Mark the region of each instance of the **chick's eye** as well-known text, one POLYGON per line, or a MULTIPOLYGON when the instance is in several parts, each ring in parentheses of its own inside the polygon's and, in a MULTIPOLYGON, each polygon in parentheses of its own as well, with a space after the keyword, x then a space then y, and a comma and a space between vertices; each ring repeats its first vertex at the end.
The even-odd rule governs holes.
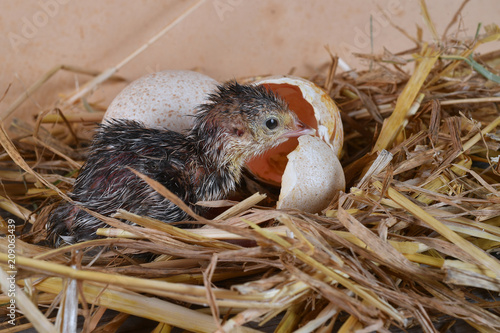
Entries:
POLYGON ((266 120, 265 124, 268 129, 271 130, 276 129, 274 128, 278 127, 279 122, 278 121, 276 118, 270 118, 266 120))

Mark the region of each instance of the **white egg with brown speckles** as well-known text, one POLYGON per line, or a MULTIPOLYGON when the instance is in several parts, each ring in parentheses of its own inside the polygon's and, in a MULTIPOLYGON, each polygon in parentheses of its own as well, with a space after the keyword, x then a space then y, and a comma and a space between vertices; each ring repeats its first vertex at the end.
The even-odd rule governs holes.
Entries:
POLYGON ((104 115, 103 122, 112 119, 122 119, 137 120, 152 128, 165 128, 178 131, 190 129, 194 119, 190 116, 196 113, 197 106, 206 102, 209 94, 216 89, 218 82, 211 78, 198 72, 183 70, 166 70, 146 75, 132 82, 119 93, 112 102, 104 115))

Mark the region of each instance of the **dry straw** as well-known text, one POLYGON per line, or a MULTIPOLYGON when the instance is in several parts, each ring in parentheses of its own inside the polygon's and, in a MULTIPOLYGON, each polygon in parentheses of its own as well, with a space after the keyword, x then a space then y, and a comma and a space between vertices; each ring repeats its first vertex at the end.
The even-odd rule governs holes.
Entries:
MULTIPOLYGON (((200 203, 212 207, 231 207, 215 218, 199 217, 164 187, 140 174, 149 185, 187 211, 202 228, 184 229, 122 210, 110 218, 91 212, 111 226, 98 232, 107 237, 57 249, 43 247, 45 217, 52 201, 70 199, 65 195, 86 155, 80 130, 102 117, 102 112, 88 113, 89 105, 83 98, 99 84, 105 84, 125 63, 170 29, 170 25, 118 65, 101 73, 75 68, 68 68, 97 76, 68 98, 72 110, 62 102, 54 113, 40 115, 34 126, 16 119, 11 123, 2 123, 0 141, 4 150, 0 152, 1 208, 24 225, 17 227, 16 251, 18 327, 2 324, 0 332, 12 332, 34 326, 39 332, 71 331, 77 326, 84 331, 117 331, 131 314, 157 322, 155 332, 166 332, 175 327, 194 332, 265 331, 287 332, 380 331, 416 327, 425 332, 443 331, 459 324, 484 332, 500 331, 500 260, 500 204, 498 156, 500 147, 499 84, 500 50, 479 56, 477 46, 500 39, 500 28, 491 25, 472 39, 439 37, 422 0, 423 15, 435 41, 429 45, 415 39, 418 48, 398 54, 359 55, 372 60, 372 70, 348 74, 336 72, 337 59, 333 57, 331 70, 315 80, 335 98, 342 111, 346 138, 342 160, 349 189, 322 214, 314 215, 295 210, 283 211, 256 206, 266 197, 258 193, 239 203, 225 201, 200 203), (152 262, 142 262, 136 255, 144 250, 158 254, 152 262), (248 322, 261 323, 250 328, 248 322)), ((7 237, 0 238, 0 282, 3 288, 0 304, 7 304, 7 237)), ((69 67, 56 66, 1 114, 10 115, 57 70, 69 67)), ((7 220, 1 220, 1 232, 7 234, 7 220)), ((458 11, 447 30, 457 21, 458 11)))

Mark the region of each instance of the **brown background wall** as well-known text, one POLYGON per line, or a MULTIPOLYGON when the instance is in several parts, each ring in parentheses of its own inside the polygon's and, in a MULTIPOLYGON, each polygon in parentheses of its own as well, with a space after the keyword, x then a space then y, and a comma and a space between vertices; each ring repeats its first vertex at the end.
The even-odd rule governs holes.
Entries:
MULTIPOLYGON (((363 65, 351 56, 351 52, 370 52, 369 33, 370 14, 373 18, 374 47, 376 52, 385 47, 394 52, 410 48, 415 45, 389 24, 380 13, 385 12, 393 22, 403 27, 412 35, 416 36, 416 25, 424 26, 424 39, 431 40, 420 14, 419 0, 318 0, 314 1, 292 0, 205 0, 202 5, 147 50, 120 70, 119 75, 131 80, 152 71, 167 69, 196 69, 219 80, 259 74, 285 74, 295 67, 295 74, 308 76, 323 71, 330 57, 325 50, 326 45, 354 68, 363 65)), ((30 0, 16 1, 0 0, 0 96, 11 83, 11 89, 0 105, 0 113, 25 89, 50 68, 58 64, 72 64, 91 69, 102 70, 115 65, 154 35, 196 1, 180 0, 157 1, 111 0, 107 1, 93 0, 30 0)), ((55 93, 68 93, 87 80, 86 76, 60 72, 22 107, 17 115, 38 112, 59 98, 55 93)), ((449 31, 473 37, 478 23, 500 23, 500 0, 471 0, 462 13, 459 31, 456 26, 449 31)), ((455 0, 428 1, 428 8, 440 35, 462 2, 455 0)), ((113 84, 99 90, 91 99, 107 105, 124 84, 113 84)))

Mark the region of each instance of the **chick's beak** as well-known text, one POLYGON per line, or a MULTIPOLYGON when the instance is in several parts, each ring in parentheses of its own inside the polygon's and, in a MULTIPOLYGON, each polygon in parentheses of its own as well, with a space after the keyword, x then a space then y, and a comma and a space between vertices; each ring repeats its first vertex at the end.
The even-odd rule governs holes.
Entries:
POLYGON ((312 135, 314 134, 316 130, 297 119, 294 123, 294 129, 292 129, 282 135, 281 137, 287 138, 298 137, 304 135, 312 135))

